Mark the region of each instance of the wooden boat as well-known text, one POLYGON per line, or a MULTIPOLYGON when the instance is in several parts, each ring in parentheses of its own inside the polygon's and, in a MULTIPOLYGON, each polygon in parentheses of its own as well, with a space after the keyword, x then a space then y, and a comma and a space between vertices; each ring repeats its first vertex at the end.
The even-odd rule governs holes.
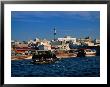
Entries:
POLYGON ((71 50, 57 50, 55 53, 58 59, 59 58, 72 58, 77 56, 78 55, 74 52, 69 51, 71 50))
POLYGON ((39 64, 43 64, 52 63, 56 61, 57 59, 58 61, 58 59, 55 54, 48 50, 47 51, 45 50, 37 50, 36 53, 33 54, 32 59, 32 63, 39 64))

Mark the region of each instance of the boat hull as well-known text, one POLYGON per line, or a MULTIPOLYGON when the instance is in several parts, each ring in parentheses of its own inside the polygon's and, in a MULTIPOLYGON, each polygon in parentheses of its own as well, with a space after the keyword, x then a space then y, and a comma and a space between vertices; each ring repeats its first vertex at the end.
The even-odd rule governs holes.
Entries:
POLYGON ((35 64, 48 64, 55 63, 58 59, 59 58, 55 59, 51 58, 47 60, 32 60, 32 63, 35 64))

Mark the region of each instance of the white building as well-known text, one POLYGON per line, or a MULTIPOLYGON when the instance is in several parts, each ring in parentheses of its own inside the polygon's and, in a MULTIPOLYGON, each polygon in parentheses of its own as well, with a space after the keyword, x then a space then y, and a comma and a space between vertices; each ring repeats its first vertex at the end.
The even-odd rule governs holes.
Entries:
POLYGON ((11 40, 11 42, 16 42, 13 40, 11 40))
POLYGON ((94 43, 95 42, 96 43, 100 43, 100 40, 99 39, 95 39, 94 43))
POLYGON ((28 43, 28 44, 33 43, 35 42, 33 40, 29 40, 28 43))
POLYGON ((40 41, 39 38, 34 38, 36 39, 33 41, 38 42, 40 41))
POLYGON ((51 42, 52 49, 56 49, 65 50, 70 50, 69 45, 70 44, 67 44, 63 41, 55 41, 51 42))
POLYGON ((40 50, 51 50, 51 45, 39 45, 38 48, 40 50))
POLYGON ((50 41, 49 41, 45 39, 41 41, 40 41, 38 45, 39 50, 51 50, 51 48, 50 41))
POLYGON ((99 39, 95 39, 94 42, 94 43, 96 46, 100 46, 100 40, 99 39))
POLYGON ((63 41, 67 42, 68 41, 73 41, 71 42, 76 43, 76 38, 72 38, 71 36, 67 36, 63 38, 58 38, 58 41, 63 41))
POLYGON ((15 41, 15 45, 17 45, 21 43, 19 41, 15 41))
POLYGON ((94 46, 94 43, 90 42, 86 42, 84 43, 88 46, 94 46))

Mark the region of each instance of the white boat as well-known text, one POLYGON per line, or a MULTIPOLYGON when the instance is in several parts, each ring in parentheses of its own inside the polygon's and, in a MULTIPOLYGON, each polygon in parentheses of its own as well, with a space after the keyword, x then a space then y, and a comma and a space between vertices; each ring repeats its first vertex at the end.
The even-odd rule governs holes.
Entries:
POLYGON ((86 49, 84 50, 86 54, 84 55, 87 56, 96 56, 96 50, 88 49, 86 49))

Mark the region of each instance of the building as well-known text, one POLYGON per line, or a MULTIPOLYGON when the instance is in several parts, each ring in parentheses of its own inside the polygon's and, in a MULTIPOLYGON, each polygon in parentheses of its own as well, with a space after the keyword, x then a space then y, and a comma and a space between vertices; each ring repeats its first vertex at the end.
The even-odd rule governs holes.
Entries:
POLYGON ((32 49, 29 47, 28 48, 28 44, 24 44, 23 43, 15 45, 14 49, 16 53, 26 53, 24 52, 28 51, 32 49))
POLYGON ((49 41, 45 39, 43 40, 42 40, 39 42, 38 42, 37 46, 38 44, 38 49, 41 50, 51 50, 51 46, 50 41, 49 41))
POLYGON ((99 39, 95 39, 94 42, 95 46, 100 46, 100 40, 99 39))
POLYGON ((77 43, 80 45, 93 46, 94 46, 94 42, 91 37, 85 37, 87 38, 83 38, 77 39, 77 40, 76 44, 77 43))
POLYGON ((40 41, 39 38, 35 38, 34 40, 35 42, 39 42, 40 41))
POLYGON ((29 39, 28 44, 34 44, 37 43, 33 40, 30 40, 29 39))
POLYGON ((40 50, 51 50, 51 45, 39 45, 38 48, 40 50))
POLYGON ((64 50, 69 50, 70 48, 69 49, 69 44, 68 44, 63 41, 52 41, 51 44, 51 49, 55 49, 64 50))
POLYGON ((63 38, 58 38, 58 41, 66 41, 64 42, 69 43, 70 41, 74 43, 76 43, 76 38, 72 38, 71 36, 66 36, 63 38))

